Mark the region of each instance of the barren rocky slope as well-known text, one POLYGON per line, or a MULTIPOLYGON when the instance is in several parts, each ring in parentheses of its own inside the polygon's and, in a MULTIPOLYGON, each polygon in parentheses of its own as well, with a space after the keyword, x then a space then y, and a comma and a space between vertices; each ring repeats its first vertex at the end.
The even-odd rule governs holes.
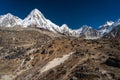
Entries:
POLYGON ((13 28, 1 28, 0 31, 0 80, 119 80, 120 78, 120 40, 119 38, 115 38, 107 39, 108 38, 103 39, 93 40, 89 40, 83 39, 79 37, 70 37, 57 34, 44 30, 40 30, 33 28, 20 28, 17 27, 13 28))

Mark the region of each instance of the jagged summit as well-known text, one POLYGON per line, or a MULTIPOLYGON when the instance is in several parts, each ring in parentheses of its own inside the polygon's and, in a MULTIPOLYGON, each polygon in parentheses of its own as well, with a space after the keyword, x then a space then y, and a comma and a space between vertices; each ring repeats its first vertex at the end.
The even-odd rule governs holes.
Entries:
POLYGON ((14 16, 10 13, 6 13, 8 14, 2 15, 0 17, 10 17, 14 16))
POLYGON ((59 31, 59 26, 58 26, 50 21, 51 20, 46 19, 42 13, 37 9, 33 9, 35 10, 32 10, 30 14, 23 20, 23 25, 26 27, 36 27, 46 29, 54 32, 59 31))
POLYGON ((64 24, 60 27, 63 28, 69 28, 67 24, 64 24))
POLYGON ((8 13, 5 15, 3 16, 7 16, 11 17, 14 16, 10 13, 8 13))
POLYGON ((107 21, 106 24, 108 24, 110 26, 115 22, 111 21, 107 21))
POLYGON ((13 15, 10 13, 9 13, 5 15, 1 15, 0 18, 0 27, 13 27, 17 25, 21 25, 22 23, 22 19, 18 18, 18 17, 13 15))
POLYGON ((39 26, 37 25, 44 26, 47 22, 44 17, 42 13, 37 9, 35 9, 32 11, 31 12, 23 21, 24 26, 30 26, 34 25, 39 26))
POLYGON ((67 24, 63 24, 60 28, 62 29, 60 30, 70 31, 71 30, 68 26, 67 24))
POLYGON ((31 13, 39 13, 43 14, 36 8, 32 10, 31 13))

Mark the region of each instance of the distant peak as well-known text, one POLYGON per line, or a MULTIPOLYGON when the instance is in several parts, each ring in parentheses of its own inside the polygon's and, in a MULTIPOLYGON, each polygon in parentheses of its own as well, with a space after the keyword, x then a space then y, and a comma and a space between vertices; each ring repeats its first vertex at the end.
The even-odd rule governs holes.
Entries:
POLYGON ((43 14, 36 8, 32 10, 31 13, 36 13, 43 14))
POLYGON ((69 29, 68 25, 66 24, 64 24, 60 27, 64 29, 65 27, 65 29, 69 29))
POLYGON ((5 18, 17 18, 19 17, 12 15, 14 14, 8 13, 4 15, 1 15, 0 17, 5 18))
POLYGON ((91 29, 94 28, 90 26, 87 28, 91 29))
POLYGON ((89 26, 85 25, 84 25, 80 28, 89 28, 89 26))
POLYGON ((112 21, 108 21, 103 25, 99 26, 99 29, 103 28, 108 27, 114 24, 114 22, 112 21))
POLYGON ((107 25, 111 25, 115 22, 111 21, 107 21, 106 23, 107 25))
POLYGON ((34 11, 38 11, 38 12, 40 11, 36 8, 32 10, 34 11))
POLYGON ((63 24, 62 27, 68 27, 67 24, 63 24))
POLYGON ((6 16, 13 16, 11 13, 7 13, 6 16))
POLYGON ((115 21, 115 23, 119 23, 120 21, 120 19, 119 19, 115 21))

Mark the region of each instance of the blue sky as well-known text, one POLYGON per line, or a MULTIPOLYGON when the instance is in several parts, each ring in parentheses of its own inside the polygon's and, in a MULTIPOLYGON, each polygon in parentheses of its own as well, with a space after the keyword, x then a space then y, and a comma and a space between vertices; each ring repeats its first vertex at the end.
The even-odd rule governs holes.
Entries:
POLYGON ((81 27, 83 25, 88 25, 93 27, 96 28, 103 24, 107 21, 114 21, 120 18, 120 0, 0 0, 0 15, 2 15, 8 13, 8 12, 23 19, 35 8, 37 8, 43 13, 45 17, 49 19, 56 24, 60 26, 65 23, 71 28, 73 29, 77 29, 81 27))

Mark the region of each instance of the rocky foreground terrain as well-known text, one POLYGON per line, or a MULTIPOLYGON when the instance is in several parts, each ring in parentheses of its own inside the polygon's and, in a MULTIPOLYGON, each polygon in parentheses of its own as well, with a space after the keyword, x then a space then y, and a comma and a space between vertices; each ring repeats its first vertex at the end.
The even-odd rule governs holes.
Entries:
POLYGON ((15 27, 11 28, 0 28, 0 80, 120 80, 120 38, 103 38, 95 40, 90 40, 84 39, 80 37, 72 37, 54 33, 46 30, 42 30, 33 28, 26 28, 15 27))

